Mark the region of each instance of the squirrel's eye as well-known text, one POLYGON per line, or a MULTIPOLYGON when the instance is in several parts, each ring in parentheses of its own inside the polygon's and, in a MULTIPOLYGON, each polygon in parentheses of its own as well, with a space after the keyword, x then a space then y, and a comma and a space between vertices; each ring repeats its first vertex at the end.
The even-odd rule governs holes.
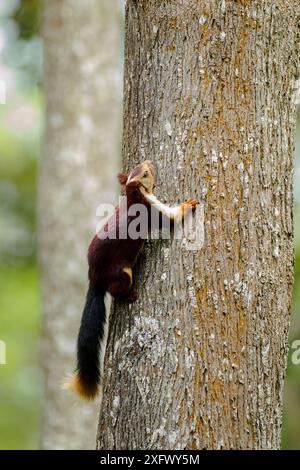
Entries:
POLYGON ((143 175, 144 178, 148 176, 148 171, 145 171, 143 175))

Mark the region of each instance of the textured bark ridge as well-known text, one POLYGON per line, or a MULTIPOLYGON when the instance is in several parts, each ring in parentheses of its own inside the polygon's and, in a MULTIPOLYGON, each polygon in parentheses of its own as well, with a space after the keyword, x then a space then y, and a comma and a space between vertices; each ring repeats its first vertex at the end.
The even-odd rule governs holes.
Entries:
POLYGON ((297 26, 299 19, 299 1, 282 1, 128 0, 126 8, 125 93, 123 157, 125 167, 129 168, 144 158, 153 158, 158 172, 157 193, 162 200, 176 202, 186 197, 198 197, 204 204, 205 242, 203 248, 197 252, 183 250, 178 241, 148 241, 136 272, 139 300, 132 306, 116 303, 113 313, 106 360, 105 390, 99 425, 98 448, 105 449, 265 449, 278 448, 280 444, 283 384, 286 361, 293 265, 292 175, 295 116, 294 87, 297 72, 297 26))
POLYGON ((76 354, 76 339, 87 288, 87 269, 86 252, 88 244, 95 231, 97 206, 102 202, 113 202, 115 190, 115 175, 119 166, 118 117, 120 112, 119 75, 118 69, 120 40, 120 28, 119 5, 117 0, 87 0, 83 2, 71 0, 46 0, 44 4, 44 25, 45 65, 46 127, 41 165, 39 214, 40 226, 40 259, 42 279, 43 335, 42 346, 42 361, 45 379, 42 426, 42 447, 48 449, 77 449, 94 448, 99 404, 86 404, 60 388, 63 377, 74 369, 76 354))

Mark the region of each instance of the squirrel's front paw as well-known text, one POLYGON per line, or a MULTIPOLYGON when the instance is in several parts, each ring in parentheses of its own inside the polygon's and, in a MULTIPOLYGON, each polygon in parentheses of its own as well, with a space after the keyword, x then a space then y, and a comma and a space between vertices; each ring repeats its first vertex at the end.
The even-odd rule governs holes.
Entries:
POLYGON ((184 209, 184 213, 186 213, 191 210, 194 210, 199 202, 195 199, 190 198, 188 199, 182 203, 183 209, 184 209))

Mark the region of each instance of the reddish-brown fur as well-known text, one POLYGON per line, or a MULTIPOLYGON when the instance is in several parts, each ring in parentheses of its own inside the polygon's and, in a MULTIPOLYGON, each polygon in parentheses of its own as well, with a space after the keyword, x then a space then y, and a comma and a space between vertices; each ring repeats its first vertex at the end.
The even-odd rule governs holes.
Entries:
MULTIPOLYGON (((138 182, 134 182, 126 186, 127 207, 125 202, 115 209, 115 213, 109 220, 101 230, 93 239, 89 247, 88 253, 89 269, 89 279, 91 285, 104 291, 109 292, 112 296, 126 298, 130 300, 134 300, 136 294, 132 291, 131 280, 128 274, 122 270, 125 268, 133 268, 144 243, 144 238, 133 239, 128 236, 124 239, 119 238, 120 231, 124 226, 128 228, 135 216, 128 216, 128 210, 131 205, 139 203, 145 205, 150 216, 150 206, 141 194, 138 182), (112 232, 116 234, 116 239, 110 239, 107 235, 112 232)), ((119 175, 120 182, 124 185, 125 174, 119 175)))
MULTIPOLYGON (((85 398, 92 399, 97 393, 101 384, 100 354, 103 360, 103 344, 105 333, 104 328, 107 321, 107 314, 104 302, 104 296, 107 291, 114 297, 120 297, 133 301, 137 298, 132 286, 132 270, 146 238, 154 220, 158 228, 164 226, 164 218, 167 223, 174 222, 175 216, 166 217, 158 211, 162 207, 158 203, 158 210, 153 205, 152 193, 154 185, 154 173, 152 161, 147 160, 132 170, 130 174, 122 173, 118 175, 120 183, 125 186, 125 195, 120 204, 115 210, 114 214, 100 231, 93 239, 88 250, 89 274, 89 285, 77 341, 77 368, 75 374, 67 381, 66 386, 85 398), (141 220, 139 211, 134 215, 129 215, 129 210, 136 204, 141 204, 144 211, 144 216, 141 220), (133 221, 141 224, 134 237, 129 231, 133 221), (139 220, 135 220, 138 216, 139 220)), ((190 199, 178 206, 179 218, 195 207, 197 201, 190 199)), ((168 215, 168 210, 163 213, 168 215)))
POLYGON ((118 176, 119 181, 121 185, 125 185, 128 177, 128 173, 119 173, 118 176))

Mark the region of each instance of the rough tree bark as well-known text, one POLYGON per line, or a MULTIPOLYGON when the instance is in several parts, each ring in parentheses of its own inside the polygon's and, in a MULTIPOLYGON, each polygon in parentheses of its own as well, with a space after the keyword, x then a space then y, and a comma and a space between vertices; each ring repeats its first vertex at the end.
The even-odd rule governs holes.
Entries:
POLYGON ((46 127, 41 165, 39 214, 40 224, 40 258, 42 285, 43 326, 42 359, 45 381, 42 423, 42 447, 48 449, 78 449, 95 448, 96 416, 99 405, 80 402, 59 387, 63 377, 74 369, 76 339, 87 287, 87 271, 86 252, 89 239, 93 236, 96 225, 96 207, 102 202, 113 202, 116 189, 115 176, 118 167, 120 98, 119 67, 120 29, 119 0, 87 0, 83 2, 71 0, 52 0, 44 2, 44 17, 43 28, 45 52, 44 88, 46 99, 46 127))
POLYGON ((139 300, 131 307, 117 302, 113 311, 105 368, 107 372, 98 435, 98 449, 229 449, 263 449, 278 448, 280 444, 283 384, 286 361, 291 289, 293 277, 292 162, 295 119, 294 84, 297 71, 297 30, 299 18, 299 1, 276 1, 155 0, 128 0, 126 8, 125 96, 123 158, 125 167, 129 168, 145 157, 154 159, 158 175, 157 193, 163 200, 177 202, 187 197, 198 197, 204 205, 205 243, 200 251, 184 251, 177 241, 148 241, 136 272, 139 300))

